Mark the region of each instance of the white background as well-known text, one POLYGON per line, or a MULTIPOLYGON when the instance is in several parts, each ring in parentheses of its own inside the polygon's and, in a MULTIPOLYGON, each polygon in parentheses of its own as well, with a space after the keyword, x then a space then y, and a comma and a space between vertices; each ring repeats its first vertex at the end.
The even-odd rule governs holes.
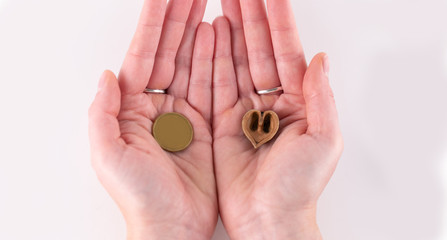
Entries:
MULTIPOLYGON (((297 22, 308 59, 320 51, 326 51, 331 57, 331 82, 335 92, 345 143, 345 151, 335 174, 319 202, 318 222, 325 239, 346 240, 447 240, 447 0, 292 0, 297 22)), ((125 239, 124 222, 116 206, 98 182, 90 166, 87 133, 87 109, 94 96, 98 78, 104 69, 110 69, 117 73, 133 33, 143 0, 95 0, 62 1, 58 0, 0 0, 0 239, 84 240, 105 239, 125 239)), ((210 21, 221 12, 219 0, 209 0, 205 20, 210 21)), ((218 225, 214 239, 227 239, 222 226, 218 225)))

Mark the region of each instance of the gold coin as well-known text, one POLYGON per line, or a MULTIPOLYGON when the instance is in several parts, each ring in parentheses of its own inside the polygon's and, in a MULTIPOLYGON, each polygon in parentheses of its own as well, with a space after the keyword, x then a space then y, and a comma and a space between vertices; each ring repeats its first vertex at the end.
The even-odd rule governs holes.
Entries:
POLYGON ((193 129, 191 124, 188 119, 184 116, 180 114, 176 113, 167 113, 158 117, 155 121, 153 125, 153 135, 156 140, 162 148, 168 151, 172 152, 176 152, 181 151, 185 149, 189 146, 192 141, 193 137, 193 129))

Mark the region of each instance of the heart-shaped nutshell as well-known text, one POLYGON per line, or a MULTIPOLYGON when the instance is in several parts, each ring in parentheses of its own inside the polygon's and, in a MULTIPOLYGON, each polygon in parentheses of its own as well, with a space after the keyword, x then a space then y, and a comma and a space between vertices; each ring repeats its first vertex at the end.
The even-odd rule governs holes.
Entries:
POLYGON ((246 136, 250 141, 256 150, 262 145, 270 141, 276 134, 279 128, 279 119, 277 114, 271 110, 263 112, 256 110, 249 110, 244 116, 242 120, 242 127, 243 131, 246 136))

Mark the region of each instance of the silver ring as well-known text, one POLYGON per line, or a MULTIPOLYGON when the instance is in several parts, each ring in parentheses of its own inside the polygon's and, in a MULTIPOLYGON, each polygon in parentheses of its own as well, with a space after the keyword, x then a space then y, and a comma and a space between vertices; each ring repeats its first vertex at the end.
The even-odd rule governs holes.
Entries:
POLYGON ((261 90, 257 91, 257 94, 262 95, 264 95, 278 92, 283 91, 283 90, 282 86, 278 86, 280 87, 271 88, 273 89, 261 90))
POLYGON ((144 93, 148 93, 161 94, 166 94, 166 90, 158 89, 152 89, 146 88, 144 91, 144 93))

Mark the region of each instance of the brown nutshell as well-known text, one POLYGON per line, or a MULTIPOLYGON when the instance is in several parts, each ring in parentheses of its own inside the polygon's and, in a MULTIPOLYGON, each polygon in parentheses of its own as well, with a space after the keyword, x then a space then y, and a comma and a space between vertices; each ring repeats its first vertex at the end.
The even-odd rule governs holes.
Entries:
POLYGON ((249 140, 251 142, 255 149, 268 142, 275 136, 279 129, 279 118, 277 114, 273 111, 269 110, 269 111, 262 112, 258 110, 249 110, 244 116, 242 120, 242 128, 244 133, 249 140))

